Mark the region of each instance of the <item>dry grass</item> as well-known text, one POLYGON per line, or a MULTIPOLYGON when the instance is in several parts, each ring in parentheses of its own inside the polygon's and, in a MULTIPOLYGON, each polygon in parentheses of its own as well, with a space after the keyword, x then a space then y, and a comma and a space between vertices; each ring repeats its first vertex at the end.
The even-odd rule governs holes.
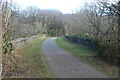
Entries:
POLYGON ((4 71, 3 75, 6 79, 6 77, 19 78, 45 78, 52 77, 52 75, 49 70, 45 61, 43 52, 42 51, 40 45, 48 38, 42 37, 41 38, 33 39, 26 41, 24 45, 23 46, 18 48, 10 55, 6 55, 4 61, 5 65, 7 65, 7 67, 4 67, 4 71), (6 62, 8 63, 10 64, 6 64, 6 62))

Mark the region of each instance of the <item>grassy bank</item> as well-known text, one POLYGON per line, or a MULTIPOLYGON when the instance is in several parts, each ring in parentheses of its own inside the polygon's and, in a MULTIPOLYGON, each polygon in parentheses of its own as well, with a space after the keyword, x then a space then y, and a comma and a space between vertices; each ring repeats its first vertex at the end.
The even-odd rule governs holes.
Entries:
POLYGON ((42 43, 47 39, 49 38, 39 38, 37 39, 32 40, 28 42, 27 42, 25 46, 21 48, 16 51, 16 55, 17 55, 21 56, 18 62, 17 63, 17 67, 18 65, 17 71, 19 71, 19 74, 16 76, 11 76, 15 78, 17 77, 18 78, 51 78, 52 76, 52 74, 49 69, 45 60, 43 52, 41 48, 42 43))
POLYGON ((114 78, 117 78, 118 76, 118 68, 117 67, 110 64, 106 62, 99 59, 100 58, 95 57, 96 53, 87 48, 83 47, 84 46, 77 45, 73 43, 72 43, 69 41, 63 38, 58 38, 57 37, 56 42, 59 46, 67 51, 73 55, 79 58, 80 60, 85 62, 91 65, 97 69, 102 72, 105 72, 105 74, 114 78))

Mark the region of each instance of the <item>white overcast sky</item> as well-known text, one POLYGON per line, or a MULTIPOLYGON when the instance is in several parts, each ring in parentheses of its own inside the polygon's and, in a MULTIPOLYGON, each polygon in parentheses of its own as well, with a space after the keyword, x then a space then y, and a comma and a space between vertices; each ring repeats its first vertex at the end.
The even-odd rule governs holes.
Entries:
POLYGON ((85 1, 88 2, 92 2, 95 0, 13 0, 19 3, 20 5, 21 3, 21 6, 25 8, 25 7, 29 6, 33 5, 31 6, 36 6, 42 9, 56 9, 64 13, 69 13, 73 10, 80 8, 85 1))

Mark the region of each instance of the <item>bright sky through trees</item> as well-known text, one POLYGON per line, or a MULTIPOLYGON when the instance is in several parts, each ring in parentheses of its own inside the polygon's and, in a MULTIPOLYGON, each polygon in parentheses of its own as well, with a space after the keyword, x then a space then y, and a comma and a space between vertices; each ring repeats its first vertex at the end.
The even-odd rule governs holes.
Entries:
MULTIPOLYGON (((42 9, 55 9, 60 11, 64 13, 70 13, 75 10, 81 7, 83 7, 81 6, 85 3, 83 2, 88 2, 88 3, 96 1, 97 0, 13 0, 17 2, 24 8, 28 6, 32 6, 30 5, 35 6, 36 6, 42 9)), ((116 0, 108 0, 111 1, 118 1, 116 0)))
POLYGON ((25 6, 23 7, 30 6, 31 5, 36 6, 42 9, 56 9, 64 13, 69 13, 78 8, 80 8, 85 1, 90 2, 95 0, 14 0, 21 4, 21 6, 25 6))

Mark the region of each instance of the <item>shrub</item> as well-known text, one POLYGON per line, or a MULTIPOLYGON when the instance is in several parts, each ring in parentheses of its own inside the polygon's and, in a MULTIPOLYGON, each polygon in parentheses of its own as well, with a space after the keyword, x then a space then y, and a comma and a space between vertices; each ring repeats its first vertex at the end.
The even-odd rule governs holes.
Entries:
POLYGON ((97 56, 106 61, 113 64, 119 65, 120 63, 118 63, 119 61, 118 60, 120 56, 118 53, 118 45, 117 44, 119 43, 112 41, 114 42, 105 42, 100 39, 93 39, 86 37, 87 38, 84 37, 72 36, 68 35, 70 36, 65 36, 65 38, 69 40, 78 44, 80 44, 92 49, 96 50, 98 53, 98 55, 97 56))
POLYGON ((114 64, 118 64, 118 55, 119 57, 118 52, 118 50, 117 46, 118 48, 117 43, 101 43, 98 50, 98 56, 103 59, 108 61, 109 62, 114 64))

